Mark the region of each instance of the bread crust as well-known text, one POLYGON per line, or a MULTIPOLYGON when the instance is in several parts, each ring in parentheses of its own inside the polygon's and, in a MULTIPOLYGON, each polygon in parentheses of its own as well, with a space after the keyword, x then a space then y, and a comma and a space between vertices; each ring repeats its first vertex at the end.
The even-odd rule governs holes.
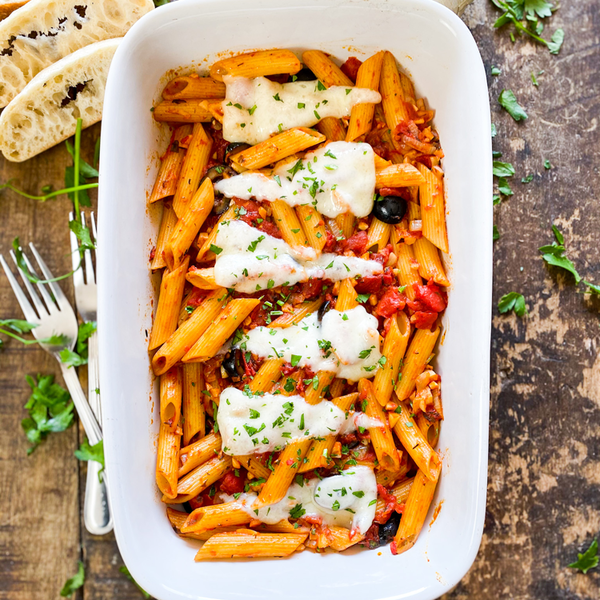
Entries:
POLYGON ((107 39, 122 37, 137 20, 154 8, 153 0, 30 0, 25 5, 0 22, 0 107, 6 106, 27 84, 31 79, 45 68, 87 45, 107 39))
POLYGON ((122 38, 117 38, 91 44, 57 62, 39 73, 5 109, 0 116, 0 151, 9 161, 22 162, 74 135, 78 118, 82 119, 83 129, 101 120, 106 81, 111 61, 122 38))

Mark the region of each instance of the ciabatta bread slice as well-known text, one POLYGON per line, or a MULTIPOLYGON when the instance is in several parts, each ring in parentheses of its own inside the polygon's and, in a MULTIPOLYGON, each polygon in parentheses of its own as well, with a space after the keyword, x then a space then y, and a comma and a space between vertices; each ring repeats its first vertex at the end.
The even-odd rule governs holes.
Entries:
POLYGON ((64 58, 40 72, 4 110, 0 117, 0 150, 7 159, 14 162, 22 162, 65 140, 75 133, 77 118, 83 118, 83 129, 101 120, 106 81, 111 61, 121 39, 117 38, 91 44, 64 58))
POLYGON ((0 0, 0 20, 4 19, 17 9, 23 6, 28 0, 0 0))
POLYGON ((0 23, 0 107, 6 106, 25 86, 32 78, 45 68, 84 46, 107 39, 122 37, 140 17, 154 8, 153 0, 31 0, 0 23))

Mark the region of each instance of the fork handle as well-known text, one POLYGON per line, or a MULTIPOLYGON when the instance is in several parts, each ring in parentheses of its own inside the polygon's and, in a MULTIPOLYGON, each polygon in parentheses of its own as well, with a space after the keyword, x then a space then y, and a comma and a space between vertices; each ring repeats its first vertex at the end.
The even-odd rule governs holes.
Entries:
POLYGON ((99 383, 98 354, 98 335, 96 330, 88 340, 88 397, 89 403, 98 422, 101 426, 102 422, 99 383))
POLYGON ((74 368, 69 368, 60 362, 63 378, 73 401, 76 409, 89 441, 90 445, 96 445, 102 438, 102 431, 86 398, 74 368))

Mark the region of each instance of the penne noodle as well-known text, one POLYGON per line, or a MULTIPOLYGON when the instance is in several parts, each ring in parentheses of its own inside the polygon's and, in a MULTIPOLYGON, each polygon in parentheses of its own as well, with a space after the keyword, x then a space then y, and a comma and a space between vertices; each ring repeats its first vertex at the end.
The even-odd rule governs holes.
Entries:
POLYGON ((394 471, 399 469, 400 465, 399 457, 389 425, 385 414, 374 393, 372 382, 367 379, 360 379, 358 387, 363 406, 363 409, 367 416, 380 422, 382 426, 369 427, 371 441, 381 467, 394 471))
POLYGON ((383 58, 379 91, 382 97, 382 105, 386 122, 392 133, 399 124, 408 119, 408 114, 404 102, 405 101, 403 91, 400 80, 400 75, 397 67, 396 60, 391 53, 386 51, 383 58))
POLYGON ((164 250, 164 256, 168 266, 171 270, 177 267, 181 262, 183 256, 189 249, 200 230, 200 229, 213 208, 214 202, 214 192, 212 182, 209 178, 205 178, 186 208, 185 208, 173 230, 164 250))
MULTIPOLYGON (((331 435, 322 440, 313 440, 298 471, 300 474, 320 467, 327 467, 331 461, 331 452, 336 440, 336 435, 331 435)), ((342 411, 347 412, 356 401, 358 397, 358 393, 353 393, 345 396, 336 397, 332 401, 334 405, 342 411)))
POLYGON ((284 497, 286 493, 301 465, 311 443, 311 440, 304 440, 299 442, 295 442, 290 444, 284 448, 279 457, 274 470, 266 482, 253 506, 255 508, 259 508, 277 503, 284 497))
POLYGON ((395 554, 400 554, 411 548, 414 544, 423 526, 436 489, 437 481, 431 481, 423 472, 419 470, 416 475, 408 496, 402 518, 398 530, 394 539, 394 545, 391 550, 395 554))
POLYGON ((236 501, 209 506, 205 506, 195 509, 189 516, 181 528, 181 533, 201 533, 213 529, 224 527, 235 526, 249 523, 252 519, 245 510, 241 509, 241 504, 236 501))
POLYGON ((399 237, 396 228, 392 228, 391 237, 394 252, 397 257, 396 267, 398 279, 401 285, 405 287, 404 292, 410 300, 415 300, 415 292, 414 285, 422 285, 423 281, 419 273, 419 264, 415 258, 412 247, 404 242, 399 241, 399 237))
POLYGON ((178 466, 178 458, 181 436, 177 433, 173 432, 169 426, 161 423, 159 431, 157 454, 156 479, 157 485, 160 490, 167 499, 175 498, 177 494, 178 466))
POLYGON ((262 464, 259 460, 250 455, 244 456, 235 456, 236 460, 253 475, 256 479, 262 479, 267 480, 271 473, 270 469, 262 464))
POLYGON ((154 107, 153 114, 154 120, 158 122, 181 123, 210 123, 214 117, 204 104, 205 100, 203 99, 163 101, 154 107))
POLYGON ((195 497, 218 480, 227 472, 232 468, 232 462, 230 456, 225 455, 221 457, 217 456, 200 465, 180 479, 177 484, 177 495, 174 499, 176 504, 186 502, 195 497))
POLYGON ((401 364, 405 354, 411 332, 410 322, 408 316, 403 312, 399 312, 390 317, 390 326, 384 340, 382 354, 386 359, 385 363, 378 369, 373 380, 373 386, 374 394, 381 406, 385 406, 390 400, 393 390, 397 385, 401 364))
POLYGON ((396 394, 399 400, 402 401, 409 397, 415 388, 416 383, 416 379, 423 371, 433 351, 433 349, 440 333, 440 328, 437 328, 433 331, 422 329, 417 329, 406 352, 402 366, 400 379, 395 389, 396 394))
POLYGON ((212 147, 212 140, 200 122, 193 125, 193 132, 181 171, 175 195, 173 201, 173 206, 178 218, 181 218, 185 213, 189 204, 194 196, 196 192, 209 160, 212 147))
POLYGON ((177 327, 184 289, 185 283, 185 277, 190 257, 186 257, 179 267, 172 271, 165 269, 162 278, 158 303, 149 343, 148 350, 153 350, 162 345, 173 333, 177 327))
MULTIPOLYGON (((402 504, 406 502, 407 499, 414 480, 414 478, 410 478, 397 483, 391 488, 386 491, 391 494, 395 497, 398 504, 402 504)), ((377 502, 377 512, 382 512, 385 510, 386 502, 380 497, 377 502)))
POLYGON ((266 359, 261 365, 257 373, 252 380, 249 385, 252 392, 265 392, 270 390, 279 379, 281 375, 281 371, 284 361, 283 359, 266 359))
POLYGON ((376 189, 387 187, 395 188, 404 187, 417 186, 425 183, 425 178, 422 173, 415 167, 407 163, 401 163, 391 165, 382 170, 376 172, 376 189))
POLYGON ((163 212, 154 254, 151 264, 151 269, 155 270, 166 267, 166 263, 163 252, 170 235, 178 220, 174 210, 171 206, 164 204, 163 212))
POLYGON ((267 327, 272 328, 286 328, 299 323, 308 315, 318 310, 325 300, 320 297, 314 300, 307 301, 295 307, 291 313, 285 313, 271 322, 267 327))
POLYGON ((350 213, 342 214, 335 218, 335 221, 339 229, 343 235, 346 239, 350 237, 354 230, 355 217, 350 213))
POLYGON ((176 510, 170 507, 167 507, 167 517, 170 523, 180 536, 184 538, 193 539, 203 541, 205 541, 217 533, 220 533, 238 530, 237 526, 215 529, 200 533, 187 533, 185 534, 181 533, 181 528, 187 519, 188 513, 176 510))
POLYGON ((258 299, 233 299, 227 306, 224 311, 219 314, 188 352, 183 356, 182 360, 184 363, 205 361, 216 355, 216 354, 238 327, 240 327, 245 319, 260 302, 258 299))
POLYGON ((302 53, 302 60, 305 66, 310 69, 321 82, 328 88, 332 86, 339 86, 354 87, 354 84, 326 54, 318 50, 309 50, 302 53))
POLYGON ((311 129, 304 127, 296 127, 275 135, 264 141, 238 153, 232 156, 231 160, 238 165, 246 169, 259 169, 278 161, 298 152, 325 141, 325 136, 311 129))
POLYGON ((334 526, 328 526, 329 532, 333 539, 332 540, 329 547, 337 552, 341 552, 358 543, 364 540, 365 535, 355 532, 353 533, 349 530, 345 528, 334 526))
POLYGON ((352 279, 345 279, 341 281, 335 308, 339 311, 344 311, 349 310, 358 306, 357 296, 358 296, 352 284, 352 279))
POLYGON ((221 450, 222 440, 220 434, 213 432, 190 445, 181 448, 179 455, 179 464, 178 477, 180 478, 194 469, 198 466, 206 462, 218 454, 221 450))
POLYGON ((435 448, 439 440, 440 428, 440 420, 429 421, 422 412, 419 412, 415 418, 417 424, 423 435, 427 440, 431 447, 435 448))
POLYGON ((309 245, 316 251, 318 257, 323 249, 327 241, 326 229, 323 218, 312 206, 302 205, 295 208, 296 213, 299 221, 309 245))
POLYGON ((222 81, 224 76, 227 75, 250 78, 287 73, 288 74, 294 74, 301 70, 302 64, 295 54, 289 50, 279 49, 246 53, 221 60, 214 63, 210 68, 210 74, 212 78, 218 81, 222 81))
POLYGON ((247 529, 245 532, 225 533, 216 534, 206 541, 195 557, 196 561, 215 559, 243 558, 256 557, 285 557, 298 550, 307 537, 308 533, 257 533, 247 529))
POLYGON ((334 117, 325 117, 316 124, 316 129, 326 137, 328 141, 344 141, 346 136, 346 129, 342 120, 334 117))
POLYGON ((381 221, 375 217, 373 217, 369 226, 368 235, 367 250, 370 251, 378 252, 386 246, 390 237, 391 231, 393 226, 381 221))
POLYGON ((215 280, 214 271, 214 267, 199 269, 192 266, 185 276, 187 281, 197 288, 207 290, 217 289, 219 287, 215 280))
POLYGON ((414 242, 413 246, 415 257, 419 265, 419 273, 425 280, 433 279, 434 282, 442 286, 447 287, 450 283, 446 275, 438 250, 430 241, 423 237, 421 237, 414 242))
POLYGON ((442 176, 438 177, 435 173, 422 164, 418 164, 418 168, 424 179, 424 183, 419 186, 419 197, 421 210, 422 228, 423 236, 443 252, 448 253, 449 250, 445 217, 444 190, 442 176))
POLYGON ((161 375, 177 363, 199 338, 225 307, 228 296, 227 289, 219 288, 207 296, 198 308, 194 310, 189 319, 184 322, 157 351, 152 360, 152 367, 155 375, 161 375))
POLYGON ((192 438, 197 435, 203 439, 205 435, 205 412, 202 394, 205 389, 203 371, 203 366, 197 363, 193 363, 183 366, 183 397, 182 408, 184 420, 183 421, 183 443, 186 447, 192 438))
MULTIPOLYGON (((351 142, 367 133, 371 130, 375 108, 375 104, 357 104, 352 108, 350 120, 347 133, 345 140, 351 142)), ((380 51, 368 59, 359 67, 356 82, 356 87, 361 88, 366 88, 378 91, 379 87, 380 77, 384 52, 380 51)))
POLYGON ((328 390, 329 386, 335 377, 335 372, 319 371, 315 376, 312 383, 306 388, 305 395, 305 400, 307 403, 312 405, 320 403, 328 390))
POLYGON ((272 211, 274 220, 279 229, 284 241, 298 252, 302 253, 309 245, 308 240, 294 209, 283 201, 278 199, 270 204, 272 211))
POLYGON ((190 76, 179 76, 170 81, 165 87, 162 93, 162 97, 166 100, 194 99, 205 98, 224 98, 226 90, 225 84, 210 77, 201 77, 194 74, 190 76))
POLYGON ((153 189, 148 202, 150 204, 174 195, 176 190, 177 184, 185 156, 186 150, 180 146, 180 142, 185 138, 191 134, 193 128, 189 125, 182 125, 175 130, 173 137, 165 154, 161 159, 161 163, 153 189))
POLYGON ((436 481, 439 476, 441 468, 441 461, 438 455, 429 444, 423 435, 413 419, 410 412, 402 402, 398 406, 400 417, 394 428, 394 432, 406 450, 422 472, 432 481, 436 481))
POLYGON ((177 367, 173 367, 160 377, 160 413, 161 425, 165 425, 170 428, 170 431, 175 432, 179 426, 181 418, 181 410, 183 387, 181 370, 177 367))
POLYGON ((385 159, 381 157, 377 154, 374 154, 374 158, 376 173, 382 171, 393 164, 392 162, 385 159))

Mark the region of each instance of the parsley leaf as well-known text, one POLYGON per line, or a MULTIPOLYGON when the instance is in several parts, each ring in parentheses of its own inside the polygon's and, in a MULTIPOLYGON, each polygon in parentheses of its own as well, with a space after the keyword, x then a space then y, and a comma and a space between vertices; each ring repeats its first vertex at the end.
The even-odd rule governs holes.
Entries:
POLYGON ((498 229, 496 225, 494 225, 493 228, 493 241, 499 240, 500 236, 498 229))
POLYGON ((597 567, 599 563, 598 550, 598 543, 595 538, 588 549, 583 554, 578 552, 578 560, 568 565, 571 568, 579 569, 585 574, 591 569, 597 567))
POLYGON ((297 503, 291 510, 290 508, 289 514, 292 519, 298 519, 302 517, 306 512, 301 503, 297 503))
POLYGON ((501 74, 502 72, 503 71, 499 68, 495 66, 491 66, 491 75, 493 76, 497 76, 501 74))
POLYGON ((563 29, 559 28, 553 34, 550 42, 547 42, 547 46, 551 54, 557 55, 559 52, 563 43, 565 35, 563 29))
POLYGON ((542 254, 542 258, 547 264, 561 268, 571 273, 575 279, 576 284, 580 284, 581 278, 572 261, 565 256, 564 238, 561 232, 553 224, 553 230, 556 240, 552 245, 547 245, 543 246, 538 249, 542 254))
POLYGON ((527 313, 527 309, 523 295, 516 292, 510 292, 501 297, 498 303, 498 311, 503 314, 512 311, 514 311, 517 316, 522 317, 527 313))
POLYGON ((509 177, 514 176, 515 172, 514 166, 510 163, 503 162, 499 161, 493 161, 493 175, 499 177, 509 177))
POLYGON ((105 464, 103 444, 103 439, 91 447, 87 438, 81 445, 79 449, 74 452, 77 459, 81 461, 89 461, 91 460, 97 462, 102 466, 102 470, 98 472, 99 479, 104 470, 105 464))
POLYGON ((292 367, 296 367, 299 363, 303 356, 299 355, 292 354, 290 364, 291 362, 292 367))
POLYGON ((75 591, 83 586, 85 579, 85 572, 84 565, 80 560, 78 563, 78 570, 76 574, 72 577, 67 580, 60 592, 61 597, 68 597, 72 595, 75 591))
POLYGON ((506 196, 510 196, 514 194, 506 178, 502 177, 501 176, 498 180, 498 191, 502 194, 506 196))
POLYGON ((519 104, 514 93, 511 90, 503 89, 498 99, 500 104, 511 116, 517 122, 528 118, 527 114, 519 104))
POLYGON ((600 295, 600 285, 595 285, 585 280, 583 282, 586 287, 589 288, 585 291, 588 293, 592 293, 598 295, 600 295))

